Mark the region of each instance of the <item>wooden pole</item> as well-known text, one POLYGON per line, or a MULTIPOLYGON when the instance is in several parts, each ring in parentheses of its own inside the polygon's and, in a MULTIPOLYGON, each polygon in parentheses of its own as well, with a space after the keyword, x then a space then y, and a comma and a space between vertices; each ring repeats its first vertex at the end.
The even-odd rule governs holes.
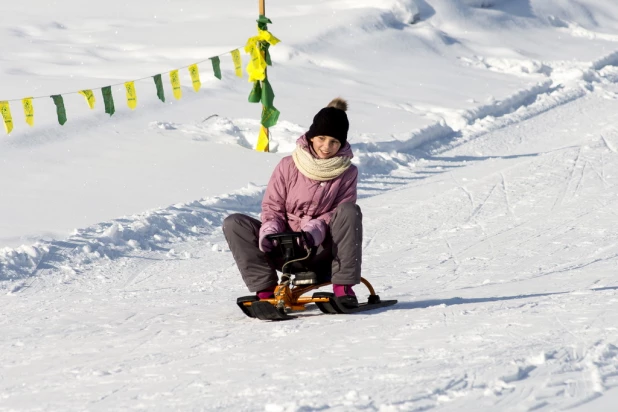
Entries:
MULTIPOLYGON (((264 127, 265 126, 260 125, 261 130, 260 131, 260 135, 265 137, 266 141, 265 145, 261 147, 258 147, 257 149, 265 152, 269 152, 269 129, 264 127)), ((265 15, 265 0, 258 0, 259 2, 259 14, 261 15, 265 15)), ((258 139, 258 144, 259 142, 262 139, 258 139)), ((264 111, 264 106, 263 109, 264 111)))

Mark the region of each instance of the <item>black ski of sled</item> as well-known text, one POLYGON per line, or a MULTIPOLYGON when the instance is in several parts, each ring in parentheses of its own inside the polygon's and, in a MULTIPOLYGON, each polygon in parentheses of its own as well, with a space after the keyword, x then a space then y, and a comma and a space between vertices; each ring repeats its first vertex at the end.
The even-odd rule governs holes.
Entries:
POLYGON ((251 308, 252 308, 256 318, 263 320, 279 321, 280 320, 287 320, 296 318, 287 314, 284 310, 280 310, 272 304, 268 302, 264 301, 258 301, 251 304, 251 308))
POLYGON ((370 295, 367 303, 360 303, 358 307, 350 308, 345 306, 341 302, 333 293, 321 292, 317 292, 311 297, 318 298, 329 298, 329 302, 316 302, 316 304, 323 313, 334 314, 349 314, 367 311, 396 304, 398 300, 388 300, 384 301, 377 295, 370 295))
POLYGON ((260 302, 256 295, 251 295, 237 298, 237 304, 246 315, 252 318, 257 318, 263 320, 269 320, 273 321, 282 320, 287 320, 295 318, 294 316, 290 316, 286 313, 276 308, 275 306, 268 302, 260 302), (250 306, 243 305, 246 302, 253 302, 250 306))
POLYGON ((249 295, 251 296, 246 296, 237 298, 237 304, 239 307, 248 317, 255 318, 256 316, 252 308, 253 305, 249 306, 246 306, 242 303, 247 302, 255 302, 259 300, 257 296, 255 295, 249 295))
MULTIPOLYGON (((358 307, 354 308, 349 308, 343 305, 337 297, 333 293, 321 292, 313 293, 313 298, 328 298, 328 302, 316 302, 316 304, 323 313, 332 314, 350 314, 362 312, 389 306, 396 304, 398 300, 392 300, 382 301, 378 295, 370 295, 367 303, 360 303, 358 307)), ((277 321, 294 319, 297 316, 290 316, 284 311, 277 308, 272 304, 266 301, 261 301, 254 295, 237 298, 237 303, 240 308, 248 317, 255 318, 262 320, 277 321), (245 306, 243 302, 251 302, 251 306, 245 306)))

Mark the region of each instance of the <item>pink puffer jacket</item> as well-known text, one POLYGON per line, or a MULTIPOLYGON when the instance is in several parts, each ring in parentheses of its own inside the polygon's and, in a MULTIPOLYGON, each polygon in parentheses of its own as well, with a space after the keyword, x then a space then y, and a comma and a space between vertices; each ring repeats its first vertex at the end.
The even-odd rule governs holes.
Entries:
MULTIPOLYGON (((262 203, 262 225, 260 231, 260 245, 265 235, 282 232, 302 230, 308 232, 312 237, 316 246, 323 242, 328 231, 328 225, 335 210, 342 203, 348 202, 355 203, 357 199, 357 188, 358 170, 356 166, 352 165, 343 173, 334 179, 322 182, 313 180, 305 176, 299 171, 294 162, 292 156, 287 156, 280 161, 273 173, 268 184, 262 203)), ((353 157, 351 146, 347 143, 337 152, 337 156, 353 157)), ((310 153, 309 143, 304 135, 297 140, 297 144, 310 153)))

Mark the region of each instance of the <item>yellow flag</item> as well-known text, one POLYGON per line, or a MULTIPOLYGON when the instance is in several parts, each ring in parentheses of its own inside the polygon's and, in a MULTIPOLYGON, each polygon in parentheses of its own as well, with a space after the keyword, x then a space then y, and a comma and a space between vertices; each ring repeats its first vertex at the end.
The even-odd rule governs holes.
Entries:
POLYGON ((92 90, 83 90, 78 93, 85 97, 87 103, 90 108, 90 109, 94 109, 95 104, 96 100, 92 90))
POLYGON ((10 134, 13 129, 13 124, 9 103, 8 101, 1 101, 0 104, 0 109, 7 134, 10 134))
POLYGON ((195 92, 199 91, 201 87, 201 83, 199 74, 199 70, 197 64, 192 64, 194 65, 189 66, 188 70, 189 70, 192 81, 193 87, 195 91, 195 92))
POLYGON ((26 120, 27 124, 31 126, 35 125, 34 124, 34 110, 31 96, 30 98, 26 98, 22 99, 22 103, 26 120))
POLYGON ((243 76, 242 65, 242 59, 240 53, 238 49, 231 52, 232 57, 235 69, 236 76, 241 77, 243 76))
POLYGON ((249 64, 247 67, 247 71, 249 75, 249 82, 261 81, 265 79, 266 75, 265 73, 267 66, 264 54, 259 46, 259 42, 267 42, 274 46, 280 42, 280 40, 267 31, 258 29, 258 36, 256 36, 249 38, 245 47, 245 52, 251 55, 249 64))
POLYGON ((250 56, 250 61, 246 68, 247 72, 249 76, 249 82, 254 82, 258 80, 265 80, 265 73, 267 65, 264 55, 260 49, 257 43, 257 37, 253 37, 255 38, 249 39, 248 43, 245 48, 245 50, 250 56))
POLYGON ((256 151, 265 152, 269 152, 269 142, 268 131, 265 127, 261 126, 260 125, 260 130, 257 144, 256 145, 256 151))
POLYGON ((280 42, 280 40, 269 32, 268 30, 260 30, 258 27, 258 31, 259 35, 258 36, 261 41, 265 41, 269 43, 274 46, 280 42))
POLYGON ((126 96, 127 100, 127 104, 130 109, 133 110, 136 108, 137 104, 137 97, 135 88, 134 81, 128 81, 130 82, 125 82, 126 96))
POLYGON ((179 75, 178 70, 174 70, 170 72, 170 80, 172 85, 174 97, 179 100, 182 96, 182 92, 181 88, 179 75))

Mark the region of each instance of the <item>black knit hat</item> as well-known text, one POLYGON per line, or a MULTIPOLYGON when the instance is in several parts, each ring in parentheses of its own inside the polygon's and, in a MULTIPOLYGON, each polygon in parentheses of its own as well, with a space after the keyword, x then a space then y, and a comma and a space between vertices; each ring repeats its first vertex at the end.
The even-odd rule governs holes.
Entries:
POLYGON ((312 124, 309 130, 306 134, 307 139, 309 140, 316 136, 329 136, 338 140, 343 148, 347 140, 347 135, 349 128, 349 124, 346 112, 347 108, 347 102, 341 98, 335 98, 324 108, 319 111, 315 116, 312 124))

